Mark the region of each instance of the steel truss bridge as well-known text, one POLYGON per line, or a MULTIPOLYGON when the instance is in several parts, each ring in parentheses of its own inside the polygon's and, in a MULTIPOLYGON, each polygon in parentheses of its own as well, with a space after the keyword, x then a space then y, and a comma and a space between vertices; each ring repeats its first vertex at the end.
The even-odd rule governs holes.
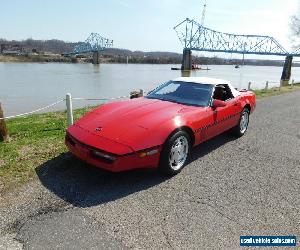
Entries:
POLYGON ((97 33, 91 33, 87 39, 86 38, 85 42, 82 42, 75 46, 73 52, 68 53, 64 53, 64 55, 68 56, 69 55, 75 55, 79 54, 90 53, 99 52, 104 50, 108 48, 112 48, 113 46, 113 40, 108 39, 103 37, 97 33))
POLYGON ((273 55, 280 56, 300 56, 300 48, 294 52, 290 53, 282 46, 272 37, 268 36, 252 35, 240 35, 220 32, 203 26, 195 21, 188 18, 186 19, 174 27, 178 37, 182 44, 185 50, 190 50, 214 52, 236 53, 241 54, 273 55))

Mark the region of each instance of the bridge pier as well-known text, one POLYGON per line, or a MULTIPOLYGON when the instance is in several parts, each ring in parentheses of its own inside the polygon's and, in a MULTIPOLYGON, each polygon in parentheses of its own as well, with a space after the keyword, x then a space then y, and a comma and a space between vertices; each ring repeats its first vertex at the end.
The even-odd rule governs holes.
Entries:
POLYGON ((191 70, 192 68, 192 54, 190 49, 185 49, 183 50, 183 54, 182 63, 181 70, 191 70))
POLYGON ((92 63, 95 64, 99 64, 100 63, 100 59, 99 52, 98 51, 94 51, 93 54, 92 63))
POLYGON ((0 54, 2 54, 5 48, 5 44, 1 44, 0 47, 0 54))
POLYGON ((290 55, 286 56, 286 57, 282 73, 280 84, 282 86, 286 86, 290 83, 289 82, 291 75, 291 71, 293 56, 289 56, 290 55))

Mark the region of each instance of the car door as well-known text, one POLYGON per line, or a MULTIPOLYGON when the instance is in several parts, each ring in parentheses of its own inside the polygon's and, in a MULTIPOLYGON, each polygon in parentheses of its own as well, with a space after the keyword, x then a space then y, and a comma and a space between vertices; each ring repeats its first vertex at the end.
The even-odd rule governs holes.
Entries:
POLYGON ((209 112, 210 120, 206 133, 206 138, 208 139, 213 137, 237 125, 239 118, 240 109, 238 99, 238 97, 233 97, 229 87, 225 85, 222 85, 225 87, 224 90, 226 92, 222 101, 226 101, 226 106, 222 107, 215 108, 213 107, 209 107, 207 112, 209 112))

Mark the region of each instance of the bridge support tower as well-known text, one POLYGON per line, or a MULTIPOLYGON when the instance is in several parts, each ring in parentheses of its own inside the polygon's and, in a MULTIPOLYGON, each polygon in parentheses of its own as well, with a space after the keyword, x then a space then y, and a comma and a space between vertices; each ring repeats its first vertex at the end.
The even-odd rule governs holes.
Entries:
POLYGON ((291 71, 293 56, 288 55, 287 57, 286 55, 286 57, 283 69, 281 79, 281 83, 280 81, 281 86, 286 86, 290 83, 289 82, 291 75, 291 71))
POLYGON ((5 48, 5 46, 6 45, 2 44, 0 46, 0 54, 2 54, 5 48))
POLYGON ((191 70, 192 68, 192 54, 190 49, 185 49, 183 50, 183 54, 182 63, 181 70, 191 70))
POLYGON ((93 54, 92 63, 95 64, 99 64, 100 63, 100 59, 99 52, 98 51, 94 51, 93 54))

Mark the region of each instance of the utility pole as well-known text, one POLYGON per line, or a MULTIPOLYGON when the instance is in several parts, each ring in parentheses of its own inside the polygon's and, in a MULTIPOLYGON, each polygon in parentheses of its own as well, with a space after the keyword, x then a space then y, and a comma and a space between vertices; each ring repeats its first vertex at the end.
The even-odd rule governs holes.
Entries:
POLYGON ((204 24, 204 23, 206 12, 206 0, 204 0, 204 3, 202 13, 201 23, 200 23, 202 27, 204 24))

